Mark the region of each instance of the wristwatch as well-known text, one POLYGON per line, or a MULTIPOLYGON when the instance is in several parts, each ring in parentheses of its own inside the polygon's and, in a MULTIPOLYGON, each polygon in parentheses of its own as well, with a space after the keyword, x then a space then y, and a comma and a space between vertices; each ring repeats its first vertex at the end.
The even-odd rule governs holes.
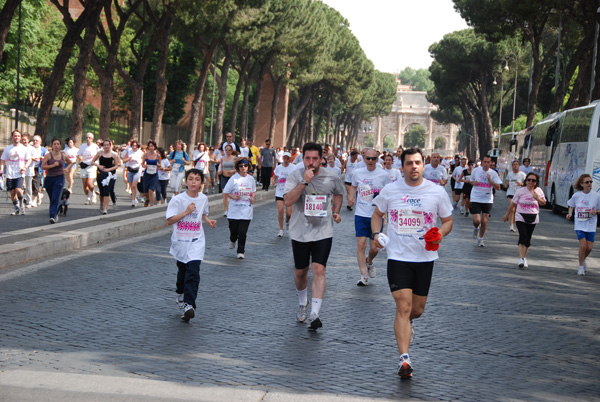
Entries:
POLYGON ((374 236, 380 234, 380 232, 375 232, 371 234, 371 239, 374 240, 374 236))
POLYGON ((303 185, 308 186, 309 183, 307 182, 303 179, 302 178, 301 182, 303 185))

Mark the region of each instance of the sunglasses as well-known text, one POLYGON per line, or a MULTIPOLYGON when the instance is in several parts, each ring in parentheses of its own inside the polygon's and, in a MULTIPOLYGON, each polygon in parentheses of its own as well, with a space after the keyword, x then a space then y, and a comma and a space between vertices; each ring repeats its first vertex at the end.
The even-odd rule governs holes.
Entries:
POLYGON ((365 157, 366 160, 371 160, 373 161, 379 159, 376 157, 365 157))
POLYGON ((538 180, 529 178, 525 180, 528 182, 538 182, 536 181, 538 180))
POLYGON ((249 165, 245 163, 242 163, 237 166, 241 167, 248 167, 249 165))
POLYGON ((583 184, 590 184, 593 182, 591 181, 584 181, 583 184))

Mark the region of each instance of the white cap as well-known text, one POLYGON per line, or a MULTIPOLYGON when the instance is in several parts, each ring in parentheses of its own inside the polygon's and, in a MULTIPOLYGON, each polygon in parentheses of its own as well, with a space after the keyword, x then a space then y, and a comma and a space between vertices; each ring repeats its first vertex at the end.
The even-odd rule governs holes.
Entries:
POLYGON ((288 152, 284 152, 282 156, 283 157, 287 156, 291 158, 291 154, 288 152))

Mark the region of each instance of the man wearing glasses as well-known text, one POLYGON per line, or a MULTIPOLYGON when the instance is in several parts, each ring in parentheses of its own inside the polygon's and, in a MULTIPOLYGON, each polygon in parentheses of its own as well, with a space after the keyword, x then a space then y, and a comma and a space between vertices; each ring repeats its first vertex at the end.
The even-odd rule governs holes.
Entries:
POLYGON ((219 149, 220 149, 223 155, 225 154, 225 146, 230 145, 232 146, 233 151, 240 152, 240 148, 239 144, 235 143, 234 140, 233 134, 231 132, 227 132, 226 135, 226 141, 224 141, 219 149))
POLYGON ((499 190, 502 182, 497 172, 491 169, 491 157, 487 155, 482 158, 481 166, 474 169, 471 174, 470 181, 472 186, 471 195, 471 211, 473 219, 473 238, 477 239, 477 243, 480 248, 485 246, 483 238, 485 234, 488 220, 493 204, 493 197, 492 188, 499 190))
MULTIPOLYGON (((373 278, 377 275, 373 262, 378 253, 378 249, 373 240, 369 240, 369 250, 368 255, 365 259, 365 254, 367 238, 371 239, 372 234, 371 227, 371 218, 374 212, 375 208, 374 200, 385 186, 391 182, 389 174, 383 169, 377 169, 376 164, 378 160, 377 152, 372 149, 368 149, 364 156, 366 168, 356 169, 352 174, 352 184, 348 198, 348 206, 352 207, 356 201, 355 222, 355 230, 357 242, 357 259, 361 277, 357 283, 357 286, 368 286, 368 277, 373 278)), ((381 232, 384 227, 380 227, 377 231, 381 232)))

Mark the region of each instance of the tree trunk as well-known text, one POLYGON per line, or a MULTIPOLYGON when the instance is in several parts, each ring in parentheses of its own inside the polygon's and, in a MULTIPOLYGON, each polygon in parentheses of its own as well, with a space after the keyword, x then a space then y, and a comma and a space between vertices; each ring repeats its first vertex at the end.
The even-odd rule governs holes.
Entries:
POLYGON ((81 144, 84 121, 84 113, 87 82, 86 78, 87 70, 90 64, 97 33, 97 24, 100 16, 101 8, 97 8, 95 13, 91 16, 86 28, 84 38, 80 47, 80 53, 74 69, 73 101, 72 114, 72 119, 69 137, 73 138, 77 146, 81 144))
MULTIPOLYGON (((250 64, 250 55, 248 55, 243 61, 240 69, 232 104, 232 111, 231 116, 230 127, 229 131, 235 135, 237 128, 237 120, 241 92, 243 88, 245 80, 244 78, 246 74, 247 75, 250 64)), ((244 57, 240 55, 240 59, 244 57)))
POLYGON ((483 71, 480 75, 480 80, 481 84, 479 92, 479 105, 481 109, 481 120, 482 130, 480 134, 480 147, 482 155, 486 155, 493 147, 493 130, 492 121, 488 105, 488 86, 487 84, 490 80, 483 71))
POLYGON ((275 79, 275 78, 271 71, 270 75, 272 80, 274 84, 274 91, 273 98, 271 106, 271 114, 269 134, 268 138, 273 138, 275 134, 275 130, 277 122, 277 117, 279 97, 279 93, 281 89, 283 75, 275 79))
POLYGON ((8 33, 9 32, 14 13, 17 7, 18 7, 22 0, 6 0, 4 6, 0 12, 0 62, 2 61, 3 51, 8 33))
POLYGON ((297 105, 290 115, 288 121, 288 127, 287 131, 290 133, 298 121, 299 116, 301 115, 305 108, 308 104, 312 96, 312 86, 304 86, 300 91, 299 97, 297 100, 297 105))
POLYGON ((232 57, 232 53, 228 45, 225 45, 226 56, 220 69, 221 73, 217 78, 217 82, 219 95, 217 106, 217 115, 214 136, 214 142, 224 140, 224 118, 227 96, 227 79, 230 66, 231 68, 232 57))
POLYGON ((168 80, 166 76, 166 71, 168 62, 169 46, 175 11, 175 7, 171 6, 169 10, 166 11, 167 15, 165 19, 164 24, 161 30, 159 53, 156 75, 156 91, 155 104, 151 134, 150 138, 160 144, 160 139, 159 135, 162 131, 162 122, 164 114, 164 109, 168 85, 168 80))
MULTIPOLYGON (((252 78, 259 62, 255 61, 253 66, 249 74, 245 77, 244 86, 244 93, 242 105, 241 121, 240 123, 242 127, 240 131, 242 138, 248 138, 248 129, 249 107, 250 87, 252 78)), ((253 142, 255 137, 249 137, 253 142)))
POLYGON ((210 45, 205 52, 203 65, 195 87, 194 98, 192 103, 190 123, 190 142, 194 145, 197 141, 197 135, 201 129, 202 133, 204 133, 204 118, 201 118, 201 114, 205 114, 205 108, 201 108, 205 98, 205 93, 207 78, 210 71, 210 66, 212 57, 218 43, 215 39, 210 45))
POLYGON ((329 97, 327 104, 327 117, 326 130, 326 134, 325 138, 328 143, 330 141, 330 137, 332 125, 332 102, 330 98, 329 97))
POLYGON ((260 63, 260 68, 258 73, 257 82, 257 86, 256 90, 257 92, 256 101, 253 107, 252 116, 253 121, 252 122, 251 137, 254 138, 256 137, 256 132, 258 124, 258 117, 260 110, 260 102, 259 102, 262 90, 265 75, 269 66, 271 56, 267 56, 264 61, 260 63))
POLYGON ((103 2, 96 0, 88 0, 86 3, 87 6, 77 20, 70 25, 62 42, 61 48, 56 57, 53 65, 52 72, 44 84, 43 96, 37 116, 35 135, 39 135, 42 139, 43 143, 46 139, 47 131, 50 119, 50 116, 54 100, 63 80, 65 70, 72 53, 73 48, 80 39, 81 33, 96 10, 96 7, 103 7, 103 2))

